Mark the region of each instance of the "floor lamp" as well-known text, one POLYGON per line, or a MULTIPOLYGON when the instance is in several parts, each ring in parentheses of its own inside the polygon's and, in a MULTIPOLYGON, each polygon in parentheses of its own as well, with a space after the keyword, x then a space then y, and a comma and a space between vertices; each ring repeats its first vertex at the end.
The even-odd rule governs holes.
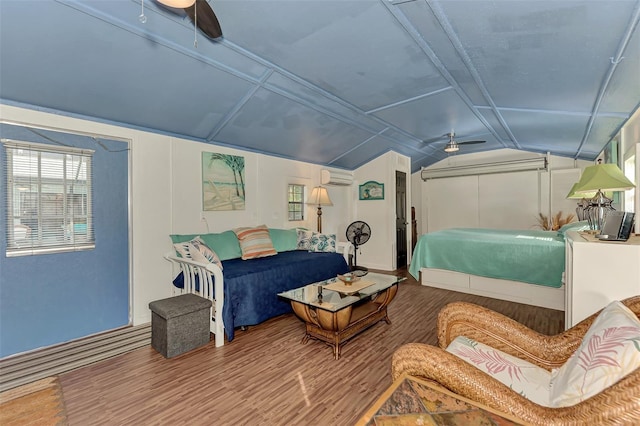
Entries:
POLYGON ((627 178, 616 164, 609 163, 605 164, 599 163, 585 169, 580 179, 576 185, 575 194, 586 194, 590 192, 596 191, 596 195, 589 200, 588 212, 588 217, 591 229, 597 231, 601 230, 608 211, 613 210, 611 205, 612 200, 604 195, 603 191, 622 191, 635 188, 635 185, 627 178))
POLYGON ((322 186, 318 186, 313 188, 309 197, 307 201, 309 205, 310 204, 317 205, 317 228, 318 232, 322 232, 322 206, 331 206, 333 205, 329 196, 328 192, 326 188, 322 186))

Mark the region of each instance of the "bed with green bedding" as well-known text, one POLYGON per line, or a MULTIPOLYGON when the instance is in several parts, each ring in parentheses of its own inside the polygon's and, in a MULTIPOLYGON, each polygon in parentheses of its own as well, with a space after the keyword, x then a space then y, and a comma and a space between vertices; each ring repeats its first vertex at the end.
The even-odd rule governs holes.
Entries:
POLYGON ((565 265, 565 232, 569 230, 578 231, 588 229, 586 220, 565 225, 558 231, 477 229, 473 228, 455 228, 424 234, 419 238, 414 250, 409 271, 422 285, 559 310, 565 310, 565 290, 563 285, 565 265))
POLYGON ((422 235, 416 244, 409 272, 418 280, 420 268, 433 268, 459 272, 485 277, 516 281, 558 288, 562 286, 562 278, 565 262, 564 236, 557 231, 476 229, 470 228, 454 228, 422 235))

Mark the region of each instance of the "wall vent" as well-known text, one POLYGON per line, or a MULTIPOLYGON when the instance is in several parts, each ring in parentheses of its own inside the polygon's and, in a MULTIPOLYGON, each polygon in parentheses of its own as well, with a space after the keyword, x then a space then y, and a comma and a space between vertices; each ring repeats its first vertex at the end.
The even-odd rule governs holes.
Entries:
POLYGON ((0 360, 0 392, 45 378, 62 373, 113 357, 150 344, 151 340, 151 323, 142 325, 126 327, 65 343, 4 358, 0 360))

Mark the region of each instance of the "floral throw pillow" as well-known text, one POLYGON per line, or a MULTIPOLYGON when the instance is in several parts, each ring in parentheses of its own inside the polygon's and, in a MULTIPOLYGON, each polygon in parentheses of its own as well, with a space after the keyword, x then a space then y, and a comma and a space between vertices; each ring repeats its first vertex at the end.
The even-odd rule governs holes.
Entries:
POLYGON ((310 249, 311 240, 313 235, 313 231, 306 230, 302 229, 298 229, 297 232, 298 239, 297 242, 297 249, 300 250, 304 250, 309 251, 310 249))
POLYGON ((450 344, 446 350, 491 376, 533 402, 543 406, 549 406, 549 396, 551 373, 541 367, 505 353, 484 344, 463 336, 457 336, 450 344))
POLYGON ((574 405, 598 393, 607 387, 614 384, 640 366, 640 322, 634 313, 619 301, 614 301, 602 310, 585 335, 579 348, 562 367, 552 372, 551 403, 553 407, 562 407, 574 405))
POLYGON ((298 230, 298 243, 297 248, 300 250, 305 250, 313 252, 336 252, 336 234, 324 234, 316 232, 303 230, 298 230))

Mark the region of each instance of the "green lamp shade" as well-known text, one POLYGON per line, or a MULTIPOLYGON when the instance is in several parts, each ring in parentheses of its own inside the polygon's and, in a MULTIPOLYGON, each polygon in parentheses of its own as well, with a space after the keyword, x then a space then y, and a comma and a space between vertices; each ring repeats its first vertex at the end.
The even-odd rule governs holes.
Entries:
POLYGON ((625 177, 623 173, 617 165, 609 163, 605 164, 599 164, 587 167, 584 171, 579 181, 572 190, 577 194, 583 194, 600 190, 613 191, 622 191, 635 188, 635 186, 629 179, 625 177))
POLYGON ((568 199, 581 199, 585 198, 587 199, 592 198, 596 195, 597 191, 582 193, 576 193, 576 188, 578 184, 578 182, 574 183, 574 184, 569 192, 566 197, 568 199))

